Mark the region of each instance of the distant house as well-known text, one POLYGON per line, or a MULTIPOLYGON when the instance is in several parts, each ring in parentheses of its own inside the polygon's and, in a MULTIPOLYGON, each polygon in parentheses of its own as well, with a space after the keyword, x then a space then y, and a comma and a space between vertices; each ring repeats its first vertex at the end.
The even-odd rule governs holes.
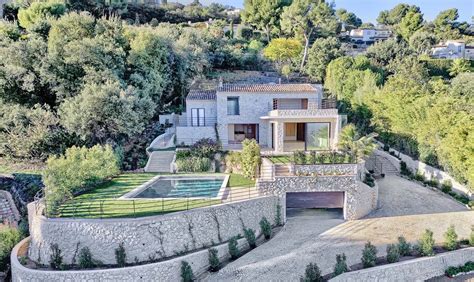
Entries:
POLYGON ((358 28, 360 29, 352 29, 349 33, 349 38, 352 43, 369 45, 374 43, 388 39, 392 34, 391 30, 385 29, 380 29, 376 28, 370 29, 362 29, 358 28))
POLYGON ((433 47, 431 55, 433 58, 444 59, 458 59, 462 58, 470 60, 474 60, 474 46, 466 46, 465 41, 461 40, 448 40, 444 42, 441 42, 437 45, 433 47))
POLYGON ((338 135, 346 120, 346 116, 338 114, 335 100, 323 98, 323 86, 310 84, 224 84, 213 90, 191 90, 186 99, 186 112, 181 115, 160 116, 160 122, 167 121, 173 125, 176 136, 176 143, 190 145, 203 138, 219 139, 224 147, 228 149, 240 149, 243 139, 256 139, 262 148, 278 153, 299 150, 332 150, 336 149, 338 135))

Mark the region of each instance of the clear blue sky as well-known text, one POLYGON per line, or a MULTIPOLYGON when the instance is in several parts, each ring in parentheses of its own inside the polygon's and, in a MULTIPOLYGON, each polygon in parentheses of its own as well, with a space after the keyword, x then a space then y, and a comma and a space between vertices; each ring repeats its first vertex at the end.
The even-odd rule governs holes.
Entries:
MULTIPOLYGON (((372 22, 374 23, 380 11, 390 9, 400 3, 414 4, 420 7, 425 19, 432 20, 440 11, 452 8, 457 8, 459 12, 461 21, 471 22, 471 18, 474 14, 474 0, 332 0, 336 3, 336 8, 344 8, 353 12, 365 22, 372 22)), ((208 4, 214 2, 237 7, 242 7, 244 0, 199 0, 204 4, 208 4)), ((177 2, 186 3, 192 2, 191 0, 180 0, 177 2)), ((172 0, 168 2, 174 2, 172 0)))

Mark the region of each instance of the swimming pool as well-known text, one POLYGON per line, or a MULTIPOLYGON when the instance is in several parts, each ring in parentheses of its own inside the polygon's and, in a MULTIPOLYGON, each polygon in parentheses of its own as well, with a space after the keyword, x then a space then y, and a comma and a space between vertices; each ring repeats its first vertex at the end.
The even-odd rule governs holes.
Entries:
POLYGON ((168 198, 221 198, 226 189, 228 176, 158 176, 121 197, 122 198, 135 198, 145 199, 168 198))

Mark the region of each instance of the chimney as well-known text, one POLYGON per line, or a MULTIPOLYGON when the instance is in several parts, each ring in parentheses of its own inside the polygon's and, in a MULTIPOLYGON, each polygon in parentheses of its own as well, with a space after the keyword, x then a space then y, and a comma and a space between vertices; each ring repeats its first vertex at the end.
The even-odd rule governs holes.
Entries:
POLYGON ((280 76, 279 79, 279 84, 281 84, 282 80, 280 76))
POLYGON ((218 88, 219 87, 223 87, 223 81, 222 76, 219 76, 218 88))

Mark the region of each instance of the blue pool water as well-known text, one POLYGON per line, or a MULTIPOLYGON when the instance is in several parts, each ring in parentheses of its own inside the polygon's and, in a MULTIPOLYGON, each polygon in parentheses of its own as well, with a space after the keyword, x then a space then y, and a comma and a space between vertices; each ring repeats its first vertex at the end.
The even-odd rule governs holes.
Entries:
POLYGON ((224 181, 224 177, 203 177, 183 178, 161 177, 133 198, 176 198, 199 197, 216 197, 224 181))

